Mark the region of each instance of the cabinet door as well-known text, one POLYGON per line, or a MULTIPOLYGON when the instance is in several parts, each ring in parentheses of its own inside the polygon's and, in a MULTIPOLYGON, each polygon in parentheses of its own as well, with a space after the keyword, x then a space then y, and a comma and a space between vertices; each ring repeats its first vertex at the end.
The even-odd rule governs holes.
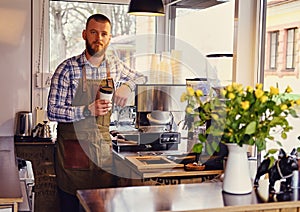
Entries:
POLYGON ((55 144, 48 145, 36 144, 28 145, 30 144, 15 144, 16 152, 16 156, 32 162, 33 172, 34 170, 35 185, 34 189, 35 195, 34 205, 35 211, 58 211, 58 199, 56 179, 54 164, 54 156, 55 144))

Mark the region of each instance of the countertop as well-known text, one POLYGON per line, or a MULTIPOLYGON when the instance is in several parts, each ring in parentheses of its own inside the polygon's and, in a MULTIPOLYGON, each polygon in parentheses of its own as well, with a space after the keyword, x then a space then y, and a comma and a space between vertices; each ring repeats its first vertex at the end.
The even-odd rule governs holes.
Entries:
POLYGON ((139 158, 148 157, 153 157, 151 158, 160 157, 167 157, 167 155, 175 155, 181 153, 177 151, 161 151, 156 155, 152 155, 150 151, 148 155, 147 152, 143 152, 143 156, 136 152, 123 152, 119 153, 115 151, 113 151, 116 156, 126 164, 128 168, 132 169, 137 175, 133 176, 134 175, 126 176, 124 177, 134 177, 142 179, 148 178, 159 177, 192 177, 212 175, 221 175, 223 172, 223 170, 214 170, 192 171, 184 171, 184 164, 176 164, 174 163, 158 165, 160 164, 149 164, 144 165, 138 161, 139 158))
MULTIPOLYGON (((300 203, 297 189, 290 193, 290 201, 281 202, 271 201, 263 198, 265 192, 258 190, 253 190, 251 194, 237 195, 229 194, 222 192, 222 182, 208 182, 206 183, 171 185, 159 186, 138 186, 117 188, 86 190, 81 190, 77 191, 77 195, 84 210, 92 212, 142 212, 165 211, 209 211, 213 212, 220 211, 266 211, 271 212, 276 211, 280 211, 279 208, 284 208, 284 211, 299 211, 300 203)), ((263 190, 268 186, 261 186, 261 190, 263 190)))

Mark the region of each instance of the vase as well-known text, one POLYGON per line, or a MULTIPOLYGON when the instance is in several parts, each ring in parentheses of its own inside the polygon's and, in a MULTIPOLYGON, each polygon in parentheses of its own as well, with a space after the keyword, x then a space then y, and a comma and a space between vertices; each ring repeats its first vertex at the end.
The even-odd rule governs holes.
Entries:
POLYGON ((246 145, 240 146, 236 144, 226 144, 228 148, 228 155, 224 172, 223 189, 224 192, 234 194, 247 194, 252 192, 252 187, 253 189, 249 168, 249 164, 247 154, 247 147, 246 145))

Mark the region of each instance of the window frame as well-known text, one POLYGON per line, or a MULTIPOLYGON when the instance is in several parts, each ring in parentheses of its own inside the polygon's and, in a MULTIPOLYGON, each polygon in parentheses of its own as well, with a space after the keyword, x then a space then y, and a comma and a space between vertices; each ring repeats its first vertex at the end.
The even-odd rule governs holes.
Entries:
POLYGON ((286 71, 294 71, 295 69, 295 54, 296 36, 296 27, 292 28, 289 28, 285 30, 286 37, 285 42, 286 47, 285 56, 285 67, 286 71), (288 65, 289 57, 291 61, 291 63, 290 68, 288 65), (290 39, 289 32, 292 32, 292 37, 290 41, 290 39))
POLYGON ((279 31, 275 30, 277 31, 273 31, 269 32, 269 64, 268 66, 270 71, 276 72, 277 67, 278 55, 278 45, 279 31), (275 37, 272 36, 274 35, 275 37), (271 61, 274 60, 273 62, 271 61))

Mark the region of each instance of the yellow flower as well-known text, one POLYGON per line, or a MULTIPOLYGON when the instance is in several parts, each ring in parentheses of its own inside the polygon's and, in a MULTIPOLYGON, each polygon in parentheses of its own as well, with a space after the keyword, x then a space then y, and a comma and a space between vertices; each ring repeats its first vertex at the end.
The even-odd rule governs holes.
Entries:
POLYGON ((257 83, 259 84, 256 84, 256 89, 262 90, 263 86, 261 83, 257 83))
POLYGON ((246 88, 247 92, 248 92, 252 93, 253 91, 253 87, 251 86, 247 86, 246 88))
POLYGON ((219 116, 216 114, 211 114, 212 119, 217 120, 219 119, 219 116))
POLYGON ((233 90, 238 90, 239 84, 235 82, 233 82, 232 85, 233 90))
POLYGON ((181 98, 180 96, 180 101, 183 102, 187 99, 186 98, 187 94, 186 93, 182 93, 181 98))
POLYGON ((281 107, 281 110, 286 110, 288 108, 286 104, 282 104, 284 105, 281 105, 280 109, 281 107))
POLYGON ((225 89, 221 89, 221 94, 224 98, 226 95, 227 91, 225 89))
POLYGON ((262 103, 265 103, 268 99, 268 97, 264 95, 264 97, 263 95, 260 99, 262 103))
POLYGON ((191 107, 187 107, 186 110, 187 113, 190 114, 194 112, 193 108, 191 107))
POLYGON ((272 86, 270 88, 270 94, 273 95, 278 95, 279 93, 279 89, 272 86))
POLYGON ((236 89, 239 93, 243 93, 243 85, 242 84, 238 84, 236 89))
POLYGON ((285 91, 287 93, 291 93, 292 92, 292 88, 289 86, 288 85, 285 91))
POLYGON ((193 88, 189 86, 187 86, 187 93, 189 96, 193 96, 195 92, 193 88))
POLYGON ((232 92, 233 90, 233 86, 232 85, 228 85, 226 88, 228 92, 232 92))
POLYGON ((285 104, 284 104, 280 106, 281 111, 282 110, 286 110, 287 109, 287 105, 285 104))
POLYGON ((264 93, 261 89, 257 89, 256 91, 255 89, 255 95, 257 99, 258 97, 258 99, 262 97, 264 94, 264 93))
POLYGON ((235 94, 231 93, 229 93, 228 95, 228 99, 229 97, 232 101, 235 97, 235 94))
POLYGON ((300 99, 297 99, 296 102, 297 105, 300 105, 300 99))
POLYGON ((203 94, 202 90, 196 90, 196 96, 200 97, 204 95, 203 94))
POLYGON ((240 103, 242 108, 245 110, 248 110, 250 106, 250 102, 249 101, 245 101, 240 103))

